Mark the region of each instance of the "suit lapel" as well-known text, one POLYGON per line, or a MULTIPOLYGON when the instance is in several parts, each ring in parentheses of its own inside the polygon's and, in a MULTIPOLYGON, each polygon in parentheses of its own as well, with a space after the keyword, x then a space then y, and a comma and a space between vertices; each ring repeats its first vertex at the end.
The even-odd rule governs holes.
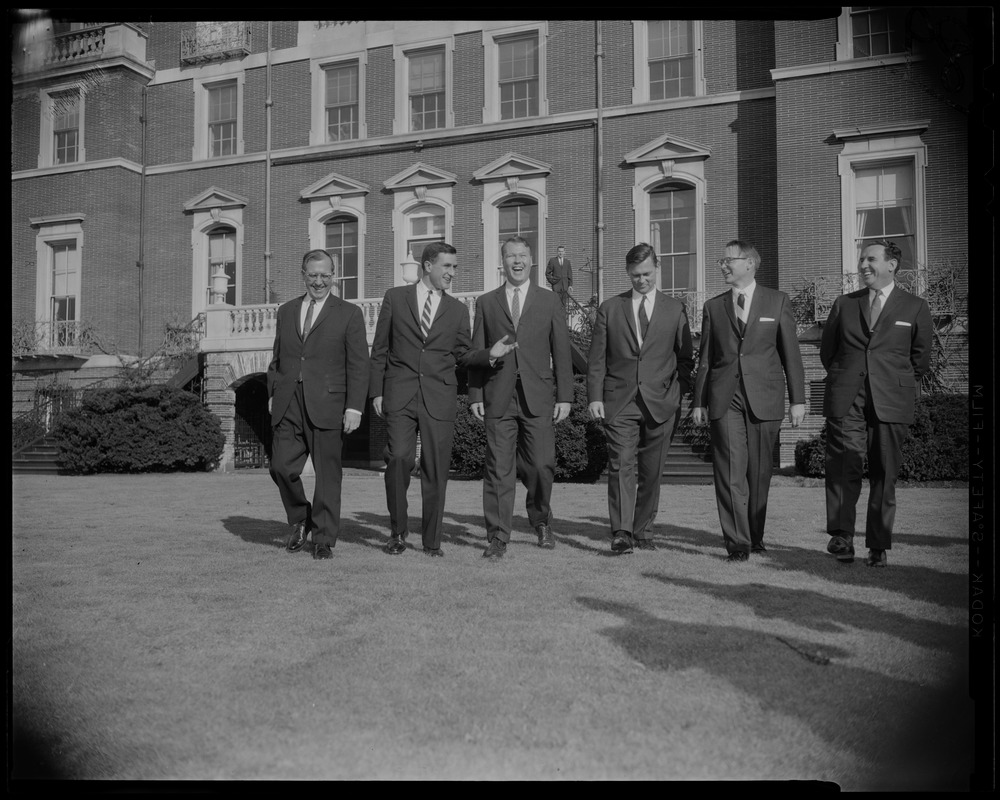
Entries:
POLYGON ((500 311, 506 318, 509 323, 513 324, 512 318, 510 312, 506 299, 506 290, 504 284, 497 289, 493 291, 493 297, 500 311))
POLYGON ((739 329, 738 320, 735 313, 734 304, 734 298, 731 290, 728 290, 721 298, 728 318, 733 329, 736 334, 739 335, 739 329))
POLYGON ((313 320, 310 329, 310 336, 314 332, 321 322, 332 314, 333 298, 328 295, 321 310, 313 320))
POLYGON ((625 318, 635 344, 638 349, 639 344, 638 335, 632 307, 632 294, 630 290, 627 294, 621 296, 623 301, 622 305, 625 318))
POLYGON ((297 299, 297 302, 294 307, 294 328, 301 342, 302 339, 302 328, 301 315, 302 305, 305 301, 305 295, 297 299))
POLYGON ((415 283, 407 288, 406 300, 413 316, 414 322, 418 331, 421 331, 421 310, 418 306, 418 297, 416 285, 415 283))

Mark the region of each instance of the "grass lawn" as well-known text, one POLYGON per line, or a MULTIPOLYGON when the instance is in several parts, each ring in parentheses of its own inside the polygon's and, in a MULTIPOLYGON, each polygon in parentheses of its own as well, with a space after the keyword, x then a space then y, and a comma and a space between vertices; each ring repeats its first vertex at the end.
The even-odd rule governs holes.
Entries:
MULTIPOLYGON (((556 550, 538 550, 523 513, 523 489, 518 489, 517 531, 501 563, 484 561, 481 483, 454 480, 449 484, 443 559, 427 559, 418 548, 395 558, 382 553, 388 522, 381 474, 353 471, 344 480, 344 527, 331 562, 283 551, 287 531, 277 490, 266 473, 67 477, 13 475, 12 776, 120 780, 466 780, 811 780, 835 782, 844 790, 969 788, 972 708, 968 700, 968 487, 899 489, 896 532, 886 571, 844 564, 825 553, 823 488, 778 478, 772 488, 766 554, 744 565, 726 564, 712 486, 664 486, 653 551, 614 558, 609 549, 605 485, 556 484, 553 500, 556 550)), ((419 488, 411 485, 411 530, 419 530, 419 488)))

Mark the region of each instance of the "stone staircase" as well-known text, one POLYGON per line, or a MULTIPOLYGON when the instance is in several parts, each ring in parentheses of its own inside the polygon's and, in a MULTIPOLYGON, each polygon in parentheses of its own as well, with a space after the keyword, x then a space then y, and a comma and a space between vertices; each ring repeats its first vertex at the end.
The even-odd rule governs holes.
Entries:
POLYGON ((58 462, 58 452, 53 439, 47 436, 14 453, 12 457, 12 473, 17 474, 59 474, 60 470, 58 462))

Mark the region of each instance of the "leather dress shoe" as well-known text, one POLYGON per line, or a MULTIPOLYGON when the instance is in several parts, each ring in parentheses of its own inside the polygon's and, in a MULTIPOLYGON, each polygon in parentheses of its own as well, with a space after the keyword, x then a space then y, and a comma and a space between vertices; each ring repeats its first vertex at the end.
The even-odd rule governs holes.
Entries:
POLYGON ((611 549, 613 553, 617 555, 630 554, 633 552, 633 548, 631 536, 628 532, 622 531, 617 531, 613 536, 611 544, 611 549))
POLYGON ((494 537, 490 542, 483 554, 483 557, 492 560, 498 560, 502 558, 506 551, 507 547, 506 543, 501 540, 497 537, 494 537))
POLYGON ((302 550, 306 543, 308 535, 308 525, 306 521, 302 521, 292 525, 292 531, 289 539, 286 545, 286 551, 290 553, 296 553, 302 550))
POLYGON ((761 541, 760 543, 752 544, 751 547, 751 554, 759 554, 767 552, 765 547, 761 541))
POLYGON ((405 539, 401 536, 393 534, 383 549, 387 554, 396 555, 404 553, 406 549, 405 539))
POLYGON ((887 560, 886 551, 872 548, 869 551, 866 561, 867 566, 872 567, 884 568, 887 567, 887 560))
POLYGON ((733 563, 747 562, 749 559, 749 555, 746 551, 740 550, 731 552, 725 561, 733 563))
POLYGON ((852 536, 844 536, 836 535, 831 537, 827 547, 828 551, 836 556, 838 561, 845 563, 850 563, 854 561, 855 553, 852 536))
POLYGON ((315 545, 313 553, 313 558, 319 560, 332 559, 332 546, 328 543, 319 543, 315 545))
POLYGON ((443 557, 443 553, 440 548, 436 548, 436 549, 424 547, 423 549, 423 553, 428 556, 433 557, 443 557))
POLYGON ((535 528, 538 538, 538 546, 544 549, 554 549, 555 545, 554 537, 551 529, 549 525, 544 523, 539 525, 535 528))
POLYGON ((657 548, 651 539, 636 539, 636 548, 640 550, 651 551, 657 550, 657 548))

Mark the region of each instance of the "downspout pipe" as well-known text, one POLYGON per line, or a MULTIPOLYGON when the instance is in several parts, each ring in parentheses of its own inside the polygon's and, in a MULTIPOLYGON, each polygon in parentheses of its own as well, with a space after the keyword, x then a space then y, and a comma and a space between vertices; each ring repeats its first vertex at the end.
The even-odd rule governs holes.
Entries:
POLYGON ((144 347, 144 218, 147 172, 146 146, 147 142, 147 104, 148 90, 145 84, 142 88, 142 97, 140 123, 141 131, 141 161, 139 211, 138 230, 138 257, 136 263, 138 271, 138 357, 143 358, 144 347))
POLYGON ((266 130, 265 177, 265 211, 264 274, 263 301, 266 305, 271 302, 271 172, 272 143, 271 139, 272 127, 272 22, 268 20, 267 27, 266 95, 265 106, 266 130))
POLYGON ((604 235, 605 231, 604 212, 603 122, 603 61, 604 57, 602 35, 602 22, 596 19, 596 49, 595 54, 596 76, 596 109, 597 113, 596 138, 596 224, 597 243, 596 262, 598 304, 604 301, 604 235))

